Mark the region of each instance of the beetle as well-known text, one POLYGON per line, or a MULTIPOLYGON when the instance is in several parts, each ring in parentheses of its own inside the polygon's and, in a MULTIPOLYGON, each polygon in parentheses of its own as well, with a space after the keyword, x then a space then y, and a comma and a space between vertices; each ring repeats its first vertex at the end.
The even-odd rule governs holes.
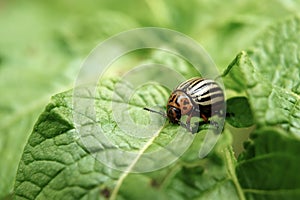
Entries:
POLYGON ((184 127, 193 133, 191 125, 190 126, 191 118, 196 116, 202 118, 204 123, 210 123, 209 118, 215 115, 222 116, 224 112, 225 99, 223 91, 219 85, 215 80, 198 77, 194 77, 179 84, 171 94, 168 100, 166 107, 166 113, 165 113, 147 108, 144 108, 144 110, 155 113, 159 114, 168 119, 171 123, 180 125, 184 127), (180 121, 181 117, 187 114, 187 119, 185 124, 180 121))

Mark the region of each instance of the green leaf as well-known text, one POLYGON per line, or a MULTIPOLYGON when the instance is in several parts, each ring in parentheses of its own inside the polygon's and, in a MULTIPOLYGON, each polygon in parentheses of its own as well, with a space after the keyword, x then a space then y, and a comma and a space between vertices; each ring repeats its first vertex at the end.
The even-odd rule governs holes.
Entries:
MULTIPOLYGON (((179 169, 173 178, 168 180, 168 184, 166 191, 169 196, 169 199, 222 199, 244 199, 244 195, 235 175, 235 160, 232 149, 229 146, 231 139, 229 132, 225 131, 214 150, 208 157, 202 160, 198 160, 182 162, 182 166, 178 166, 179 169)), ((196 149, 191 148, 186 154, 192 153, 196 149)))
MULTIPOLYGON (((144 196, 149 199, 153 198, 166 199, 173 198, 177 199, 196 198, 206 198, 210 199, 228 197, 237 198, 236 186, 231 175, 229 177, 224 162, 231 162, 232 157, 225 158, 219 153, 231 143, 228 134, 224 135, 225 139, 216 146, 218 150, 207 158, 200 160, 197 154, 205 136, 205 132, 197 134, 191 148, 178 160, 168 167, 157 171, 136 175, 129 172, 143 168, 147 169, 149 162, 142 159, 147 152, 154 152, 171 143, 178 135, 182 138, 176 143, 171 145, 167 150, 170 156, 180 156, 176 150, 189 138, 195 137, 182 127, 167 123, 160 124, 163 129, 149 138, 140 138, 129 135, 116 124, 113 108, 124 106, 127 99, 126 95, 130 90, 130 86, 115 79, 104 79, 97 88, 97 96, 95 100, 97 120, 93 122, 99 125, 108 139, 118 146, 115 150, 126 151, 123 156, 128 152, 137 152, 135 159, 126 156, 126 161, 118 160, 113 160, 115 167, 127 170, 122 172, 107 166, 95 158, 102 155, 104 151, 95 146, 91 147, 85 143, 84 136, 93 135, 93 132, 85 132, 79 135, 73 120, 72 91, 56 95, 41 115, 26 146, 19 167, 15 187, 16 198, 39 199, 51 198, 60 199, 67 197, 71 199, 86 198, 103 198, 108 196, 113 199, 117 197, 121 199, 136 199, 144 196), (136 190, 137 186, 149 191, 146 196, 143 190, 136 190), (201 175, 193 178, 194 173, 201 175), (183 174, 189 174, 190 180, 183 174), (204 181, 209 179, 213 180, 209 182, 204 181)), ((155 84, 146 85, 136 90, 129 102, 129 115, 134 122, 141 125, 149 124, 153 118, 159 121, 164 120, 161 116, 148 113, 142 109, 144 106, 161 105, 169 95, 167 89, 155 84)), ((81 96, 77 96, 82 100, 87 99, 87 89, 83 88, 81 96)), ((100 139, 104 140, 95 133, 92 141, 100 139)), ((83 117, 89 117, 89 111, 83 113, 83 117)), ((89 127, 90 123, 82 126, 89 127)), ((162 152, 160 156, 164 158, 162 152)))
POLYGON ((297 36, 300 32, 300 18, 293 18, 282 22, 282 23, 270 28, 262 37, 257 40, 257 44, 247 53, 242 51, 229 66, 226 72, 227 76, 224 79, 225 85, 229 88, 239 93, 243 93, 248 99, 254 118, 256 126, 255 132, 251 134, 251 140, 245 143, 245 152, 241 154, 238 161, 236 171, 239 182, 247 199, 298 199, 300 196, 300 178, 297 170, 299 169, 300 121, 300 98, 298 89, 299 69, 300 64, 298 58, 299 54, 297 50, 300 46, 300 40, 297 36))
POLYGON ((223 137, 215 148, 213 153, 203 159, 187 159, 190 154, 194 154, 198 149, 193 148, 199 144, 200 134, 195 138, 193 146, 181 157, 179 161, 168 167, 154 172, 143 174, 129 174, 120 189, 120 199, 140 199, 142 198, 149 199, 153 198, 158 199, 177 199, 175 200, 194 199, 244 199, 243 194, 235 175, 234 170, 235 165, 234 163, 235 159, 231 149, 227 149, 228 145, 230 142, 230 136, 227 131, 223 136, 223 137), (137 191, 136 187, 144 189, 145 193, 137 191))
POLYGON ((62 199, 65 197, 73 199, 98 197, 102 190, 104 195, 106 190, 109 191, 114 178, 120 174, 116 171, 107 169, 97 161, 95 159, 76 138, 76 134, 72 119, 71 100, 72 92, 60 94, 55 96, 40 117, 26 146, 20 163, 15 186, 15 193, 16 197, 30 199, 48 199, 46 198, 62 199))
POLYGON ((300 141, 294 138, 291 138, 289 134, 278 128, 265 127, 255 132, 252 136, 253 139, 251 144, 248 144, 246 151, 241 157, 236 170, 238 178, 247 199, 298 199, 300 195, 299 166, 299 154, 300 152, 299 147, 300 141))
MULTIPOLYGON (((0 46, 6 47, 0 50, 0 89, 2 93, 0 104, 1 129, 0 142, 0 198, 11 192, 17 163, 36 117, 48 100, 48 96, 66 87, 75 76, 69 69, 80 64, 70 65, 74 58, 80 60, 101 40, 121 31, 140 26, 162 26, 185 32, 201 42, 220 66, 224 65, 233 53, 252 43, 257 32, 278 18, 298 12, 299 4, 291 1, 277 1, 269 5, 251 1, 241 4, 234 0, 229 2, 209 1, 196 1, 188 3, 176 1, 160 3, 150 1, 137 3, 132 1, 136 6, 133 8, 130 3, 124 4, 113 1, 107 2, 102 1, 97 5, 90 1, 77 4, 65 1, 54 1, 50 3, 30 2, 5 2, 2 10, 0 46)), ((48 195, 54 198, 73 199, 83 198, 90 199, 103 198, 112 195, 116 182, 121 186, 119 192, 115 192, 120 199, 145 197, 145 190, 136 191, 139 185, 144 189, 149 189, 149 198, 163 197, 179 199, 190 197, 201 198, 200 191, 214 199, 235 199, 233 188, 239 188, 237 182, 225 179, 222 156, 222 151, 217 152, 217 156, 211 156, 192 167, 185 163, 172 166, 164 171, 151 174, 141 175, 123 174, 107 168, 95 160, 78 140, 70 114, 71 107, 70 93, 66 93, 55 96, 37 123, 24 152, 19 168, 17 185, 24 185, 17 188, 17 197, 23 198, 36 196, 36 191, 41 199, 49 199, 48 195), (151 179, 169 171, 174 172, 168 175, 164 187, 156 187, 158 181, 151 179), (63 159, 63 164, 51 162, 45 158, 63 159), (208 175, 200 182, 194 174, 208 175), (33 160, 32 155, 41 159, 33 160), (58 171, 56 180, 53 174, 58 171), (176 176, 176 183, 171 180, 176 176), (186 173, 191 181, 185 178, 186 173), (42 133, 36 132, 41 129, 42 133)), ((271 133, 278 131, 297 136, 299 132, 298 98, 299 94, 297 50, 298 44, 293 42, 298 41, 297 21, 289 24, 284 22, 280 28, 274 28, 265 36, 258 41, 257 49, 253 50, 253 54, 248 51, 251 60, 238 57, 235 63, 243 61, 239 66, 255 67, 256 71, 233 73, 237 69, 241 71, 241 67, 234 67, 229 74, 235 77, 231 80, 226 79, 225 84, 248 98, 258 130, 257 135, 261 135, 260 129, 266 125, 275 127, 277 131, 267 131, 271 133), (251 78, 261 83, 267 80, 265 85, 251 90, 251 78), (292 54, 280 56, 280 48, 292 54), (246 79, 245 72, 256 76, 246 79), (291 63, 295 63, 297 67, 287 68, 291 63), (275 92, 273 85, 282 89, 275 92), (289 96, 291 91, 297 96, 289 96), (279 73, 273 73, 276 67, 279 73), (280 130, 277 126, 283 128, 286 132, 280 130), (285 88, 289 88, 285 96, 285 88), (286 64, 280 67, 281 62, 286 64), (269 104, 273 106, 267 109, 269 104)), ((140 141, 122 136, 123 132, 116 129, 117 135, 110 135, 110 139, 114 140, 124 150, 138 151, 148 141, 140 141)), ((152 151, 169 142, 178 128, 167 124, 164 133, 163 130, 146 151, 152 151)), ((133 104, 143 100, 144 94, 148 100, 147 105, 165 105, 164 94, 157 92, 158 88, 148 86, 142 89, 149 89, 163 101, 142 93, 131 100, 133 104)), ((147 125, 153 117, 149 114, 145 115, 139 107, 144 106, 145 102, 131 109, 130 116, 138 124, 147 125)), ((98 112, 97 117, 102 119, 102 128, 115 132, 113 118, 110 114, 98 112)), ((197 159, 198 147, 196 142, 182 157, 182 162, 190 162, 197 159)), ((178 71, 186 76, 193 76, 194 72, 183 64, 170 59, 178 71)), ((199 134, 195 137, 201 141, 204 137, 199 134)), ((235 161, 231 154, 227 161, 235 161)), ((124 62, 120 70, 124 72, 124 62)), ((231 171, 236 164, 232 162, 231 171)), ((252 152, 250 147, 246 152, 252 152)), ((249 191, 245 190, 248 197, 249 191)), ((278 160, 274 165, 282 161, 278 160)))
MULTIPOLYGON (((0 90, 2 94, 0 100, 0 178, 1 182, 0 187, 0 199, 8 195, 12 195, 14 182, 19 162, 25 145, 35 123, 37 118, 44 108, 52 94, 68 88, 71 83, 71 78, 75 73, 78 68, 71 64, 69 55, 56 46, 57 42, 52 33, 53 29, 52 19, 48 17, 46 13, 40 11, 40 7, 35 5, 10 3, 4 8, 0 14, 0 23, 2 27, 0 33, 0 46, 2 47, 0 51, 0 90), (38 27, 45 27, 41 29, 38 27)), ((73 60, 74 64, 79 61, 73 60)))
POLYGON ((250 107, 248 100, 244 97, 233 97, 235 98, 231 98, 226 101, 226 111, 228 116, 226 117, 226 121, 230 124, 235 127, 241 128, 242 127, 248 127, 254 124, 253 119, 252 113, 250 107))
MULTIPOLYGON (((275 126, 273 125, 279 126, 292 134, 296 136, 299 134, 300 127, 299 108, 300 110, 299 101, 299 94, 294 92, 291 88, 287 88, 283 85, 277 84, 275 81, 274 83, 267 79, 267 77, 260 73, 259 69, 261 65, 256 66, 256 67, 252 64, 251 60, 245 52, 243 52, 237 56, 236 62, 232 63, 234 68, 236 68, 239 70, 234 70, 226 77, 224 82, 227 87, 235 90, 235 88, 230 86, 230 84, 226 84, 226 79, 231 79, 231 77, 239 76, 244 80, 243 84, 240 84, 240 88, 237 91, 245 89, 247 97, 248 97, 254 118, 257 125, 262 126, 268 125, 275 126)), ((278 75, 282 71, 277 71, 275 67, 271 66, 267 66, 274 70, 278 75)), ((285 79, 293 80, 293 74, 291 74, 291 77, 284 76, 284 80, 285 79)), ((295 64, 291 67, 299 69, 295 64)), ((288 53, 287 51, 285 56, 289 56, 288 53)), ((236 81, 236 86, 240 83, 236 81)), ((283 50, 280 54, 284 54, 283 50)), ((297 85, 296 81, 294 84, 297 85)))
POLYGON ((19 161, 28 138, 39 115, 43 110, 52 95, 71 88, 82 60, 87 54, 99 41, 99 34, 103 40, 115 33, 137 26, 134 20, 128 15, 116 12, 108 11, 104 12, 97 10, 91 16, 91 8, 95 8, 94 4, 90 5, 86 3, 73 5, 74 10, 65 10, 71 6, 67 3, 57 2, 46 2, 40 3, 36 1, 31 3, 21 2, 3 2, 6 6, 1 5, 0 22, 1 26, 0 37, 0 89, 1 93, 0 104, 0 178, 1 182, 0 187, 0 199, 8 195, 12 195, 14 181, 16 174, 19 161), (83 13, 77 11, 83 7, 89 12, 83 13), (100 34, 99 27, 105 27, 100 34))

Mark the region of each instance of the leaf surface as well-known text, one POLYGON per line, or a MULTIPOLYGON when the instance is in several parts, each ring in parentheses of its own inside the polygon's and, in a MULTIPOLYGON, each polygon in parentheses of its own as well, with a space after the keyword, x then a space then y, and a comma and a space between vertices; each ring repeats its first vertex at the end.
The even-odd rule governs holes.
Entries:
POLYGON ((240 183, 243 189, 247 199, 296 199, 300 197, 299 189, 300 177, 296 171, 299 167, 300 160, 298 156, 299 152, 300 139, 300 107, 299 105, 300 99, 298 87, 299 73, 300 66, 298 49, 300 45, 300 39, 295 36, 299 34, 300 21, 299 18, 292 18, 276 26, 270 28, 262 37, 257 40, 257 44, 248 52, 243 52, 239 54, 229 67, 227 72, 229 76, 224 79, 225 85, 229 88, 238 92, 244 91, 249 101, 256 125, 256 130, 251 136, 251 140, 245 144, 246 151, 240 156, 236 171, 240 183), (232 79, 228 82, 225 79, 232 79))

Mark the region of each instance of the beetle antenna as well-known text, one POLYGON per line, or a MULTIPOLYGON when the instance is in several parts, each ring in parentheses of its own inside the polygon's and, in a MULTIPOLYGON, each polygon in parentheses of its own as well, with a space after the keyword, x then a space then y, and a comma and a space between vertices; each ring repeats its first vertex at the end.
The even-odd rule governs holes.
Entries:
POLYGON ((164 117, 165 118, 167 118, 166 114, 162 112, 154 110, 147 108, 143 108, 144 110, 154 113, 156 113, 164 117))

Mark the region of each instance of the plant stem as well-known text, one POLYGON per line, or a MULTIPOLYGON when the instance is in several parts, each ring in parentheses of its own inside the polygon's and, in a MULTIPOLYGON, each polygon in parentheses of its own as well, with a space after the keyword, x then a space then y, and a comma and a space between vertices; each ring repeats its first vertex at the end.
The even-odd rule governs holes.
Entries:
POLYGON ((233 154, 233 151, 229 148, 231 147, 227 147, 225 150, 225 162, 226 164, 229 177, 230 178, 231 178, 236 188, 237 193, 240 200, 246 200, 243 190, 240 185, 235 172, 235 158, 233 154))

